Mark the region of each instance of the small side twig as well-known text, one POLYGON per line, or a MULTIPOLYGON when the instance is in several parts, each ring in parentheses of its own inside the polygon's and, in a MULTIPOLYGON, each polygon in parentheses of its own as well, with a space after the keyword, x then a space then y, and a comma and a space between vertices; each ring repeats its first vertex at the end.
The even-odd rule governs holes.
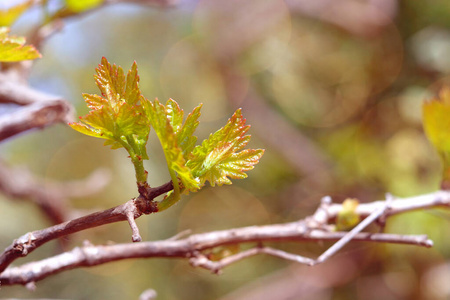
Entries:
POLYGON ((140 237, 139 229, 135 221, 135 217, 141 216, 140 215, 135 205, 133 205, 133 202, 128 202, 125 204, 127 207, 125 214, 130 227, 132 231, 132 241, 135 242, 141 242, 142 240, 141 235, 140 237))

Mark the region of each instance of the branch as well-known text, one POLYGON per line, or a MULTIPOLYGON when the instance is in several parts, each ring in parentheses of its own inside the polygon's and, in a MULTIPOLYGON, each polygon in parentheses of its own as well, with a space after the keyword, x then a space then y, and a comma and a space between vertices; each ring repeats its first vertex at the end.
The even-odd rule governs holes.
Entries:
MULTIPOLYGON (((396 198, 391 202, 389 211, 387 212, 385 218, 393 215, 410 211, 438 207, 444 207, 448 208, 450 205, 450 191, 442 191, 444 190, 426 194, 405 198, 396 198)), ((325 223, 337 217, 342 208, 342 204, 331 203, 331 199, 328 197, 324 197, 320 206, 312 217, 317 223, 325 223)), ((385 206, 385 201, 383 200, 366 203, 362 203, 357 206, 356 213, 363 218, 368 216, 381 207, 385 206)))
POLYGON ((73 118, 73 108, 69 103, 55 96, 43 93, 30 87, 23 82, 24 78, 21 77, 19 65, 17 65, 18 69, 14 68, 6 70, 0 73, 0 103, 8 103, 23 106, 12 113, 0 116, 0 141, 34 128, 42 128, 57 123, 63 123, 70 122, 73 118))
POLYGON ((36 103, 29 105, 22 109, 16 111, 16 112, 0 117, 0 142, 8 138, 28 130, 36 128, 40 129, 56 123, 64 123, 68 121, 67 116, 71 109, 69 105, 64 100, 56 100, 52 101, 48 101, 44 103, 36 103))
MULTIPOLYGON (((303 231, 294 233, 288 224, 257 227, 251 227, 193 235, 186 239, 174 241, 169 240, 134 244, 123 244, 99 246, 84 246, 41 261, 29 263, 21 266, 8 269, 0 276, 1 285, 24 284, 40 280, 50 275, 78 267, 87 267, 124 259, 137 258, 166 257, 191 258, 191 263, 195 266, 200 266, 217 272, 224 267, 239 260, 261 253, 267 254, 307 264, 312 264, 313 260, 271 248, 265 247, 254 248, 226 258, 218 262, 211 262, 204 254, 198 254, 199 251, 227 244, 256 241, 264 241, 335 240, 341 237, 346 233, 328 234, 324 232, 314 231, 310 233, 303 231), (283 226, 282 233, 285 237, 280 237, 271 230, 275 227, 283 226), (250 229, 251 235, 247 234, 250 229)), ((423 236, 403 236, 384 234, 366 234, 355 235, 354 241, 368 241, 397 243, 401 241, 406 244, 427 245, 426 240, 423 236)))
POLYGON ((53 182, 46 180, 41 180, 32 175, 26 168, 17 167, 13 168, 8 166, 0 159, 0 192, 13 199, 22 199, 26 198, 37 204, 41 210, 45 213, 54 224, 58 224, 64 222, 69 218, 68 207, 68 198, 86 196, 99 191, 106 185, 111 175, 105 170, 100 169, 94 172, 83 180, 72 181, 68 182, 53 182))
MULTIPOLYGON (((335 240, 345 235, 345 233, 329 233, 319 230, 309 231, 305 226, 299 226, 299 221, 294 223, 247 227, 241 228, 193 235, 181 240, 173 240, 97 246, 86 245, 44 260, 28 263, 21 266, 7 269, 0 276, 0 282, 4 285, 25 284, 38 281, 47 277, 66 270, 82 267, 88 267, 119 260, 135 258, 153 258, 157 257, 172 258, 189 258, 193 266, 200 266, 217 273, 224 267, 239 260, 261 253, 267 254, 312 265, 313 260, 274 249, 265 247, 257 247, 226 258, 218 262, 211 261, 200 251, 224 245, 266 241, 314 241, 335 240)), ((403 243, 417 245, 427 245, 426 240, 423 236, 402 236, 386 234, 377 234, 363 233, 355 236, 354 241, 392 242, 397 243, 400 239, 403 243)))
MULTIPOLYGON (((92 266, 123 259, 160 257, 173 258, 188 258, 193 265, 206 268, 216 273, 220 272, 222 268, 230 264, 257 254, 266 254, 310 265, 322 262, 331 255, 326 252, 317 259, 313 259, 271 248, 262 246, 262 242, 303 241, 331 241, 344 239, 350 235, 352 241, 362 241, 404 244, 431 247, 433 242, 424 235, 402 235, 382 233, 356 232, 334 232, 329 230, 327 225, 335 216, 334 212, 342 205, 330 203, 326 197, 315 214, 302 220, 289 223, 246 227, 191 235, 182 239, 169 239, 160 241, 99 246, 88 245, 50 258, 7 269, 0 276, 1 285, 25 284, 35 282, 51 275, 70 269, 81 267, 92 266), (257 242, 258 246, 225 258, 219 261, 211 261, 206 252, 220 246, 231 245, 237 245, 251 242, 257 242), (323 219, 324 214, 329 217, 323 219)), ((144 209, 140 205, 139 198, 130 201, 120 206, 42 230, 26 234, 14 242, 0 257, 0 266, 2 270, 15 259, 21 256, 25 256, 30 252, 49 240, 85 229, 113 222, 127 220, 127 213, 134 209, 135 217, 139 216, 144 209)), ((398 200, 382 201, 359 205, 359 210, 373 216, 365 223, 369 223, 379 217, 386 217, 394 214, 422 208, 437 207, 450 207, 450 192, 439 191, 421 196, 398 200)), ((168 183, 152 190, 153 194, 165 192, 172 186, 168 183)))
POLYGON ((172 189, 172 183, 170 182, 158 187, 150 189, 150 195, 154 198, 150 198, 145 199, 141 196, 131 200, 121 205, 100 212, 96 212, 85 216, 40 230, 27 233, 16 240, 9 246, 5 250, 0 256, 0 272, 6 269, 6 267, 19 257, 24 257, 42 245, 50 241, 73 233, 111 223, 123 221, 127 220, 132 225, 133 235, 133 240, 138 241, 140 237, 133 220, 144 214, 148 214, 156 211, 156 203, 151 200, 162 194, 166 193, 172 189))

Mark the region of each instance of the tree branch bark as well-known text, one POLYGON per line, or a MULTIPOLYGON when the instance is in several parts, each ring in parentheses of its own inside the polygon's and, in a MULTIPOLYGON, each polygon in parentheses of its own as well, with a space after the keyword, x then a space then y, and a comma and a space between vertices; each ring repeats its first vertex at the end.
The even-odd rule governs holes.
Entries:
MULTIPOLYGON (((318 264, 329 257, 313 259, 261 245, 265 242, 301 241, 305 242, 339 240, 348 236, 349 232, 335 232, 330 229, 329 222, 333 220, 342 207, 340 204, 332 204, 326 196, 318 209, 313 215, 295 222, 260 226, 253 226, 191 235, 182 239, 170 239, 159 241, 98 246, 86 245, 47 259, 5 269, 14 260, 29 253, 47 241, 82 230, 114 222, 126 220, 130 211, 134 210, 135 218, 139 217, 144 209, 140 198, 131 200, 120 206, 96 213, 42 230, 25 234, 8 247, 0 257, 1 276, 0 281, 2 285, 27 284, 66 270, 81 267, 92 266, 123 259, 163 257, 170 258, 188 258, 192 265, 202 267, 217 273, 227 265, 257 254, 266 254, 310 265, 318 264), (242 244, 256 242, 258 246, 213 262, 206 252, 220 246, 242 244)), ((385 217, 413 210, 434 207, 450 207, 450 192, 444 191, 437 192, 409 198, 392 200, 388 203, 389 210, 383 210, 385 217)), ((433 242, 424 235, 402 235, 383 233, 358 232, 352 235, 351 240, 403 244, 431 247, 433 242)), ((372 203, 360 204, 357 210, 362 217, 373 216, 380 216, 379 211, 386 206, 386 201, 377 201, 372 203)), ((171 189, 170 182, 160 187, 152 189, 151 195, 164 193, 171 189)))
MULTIPOLYGON (((315 260, 275 249, 266 247, 257 247, 223 259, 219 261, 211 261, 201 251, 225 245, 253 242, 284 241, 330 241, 339 239, 346 234, 341 232, 331 233, 320 230, 310 230, 299 222, 262 226, 255 226, 193 235, 181 240, 168 240, 149 242, 110 245, 77 247, 70 251, 39 261, 28 263, 21 266, 7 269, 0 275, 1 286, 20 284, 25 285, 31 282, 36 282, 50 276, 66 270, 82 267, 88 267, 119 260, 135 258, 188 258, 193 266, 199 266, 217 273, 226 266, 243 259, 259 254, 267 254, 311 265, 315 260)), ((385 234, 360 233, 354 237, 354 241, 366 241, 409 244, 421 246, 429 246, 426 236, 404 236, 385 234)))

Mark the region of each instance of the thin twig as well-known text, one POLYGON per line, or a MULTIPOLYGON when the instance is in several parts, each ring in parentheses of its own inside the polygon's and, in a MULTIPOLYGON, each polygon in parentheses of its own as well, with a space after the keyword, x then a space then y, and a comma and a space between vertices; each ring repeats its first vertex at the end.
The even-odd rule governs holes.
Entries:
MULTIPOLYGON (((411 197, 403 198, 395 197, 395 200, 391 202, 390 208, 386 215, 388 217, 393 215, 410 211, 431 208, 446 207, 450 206, 450 191, 437 191, 430 193, 411 197)), ((369 216, 372 212, 385 205, 385 201, 382 200, 372 202, 359 204, 356 209, 356 213, 363 218, 369 216)), ((336 218, 339 212, 342 208, 341 204, 334 203, 329 205, 327 209, 327 214, 330 219, 336 218)), ((317 216, 313 216, 314 220, 317 216)))
POLYGON ((300 263, 308 265, 312 265, 316 262, 312 259, 307 257, 289 253, 281 250, 268 247, 259 247, 259 246, 238 253, 224 258, 218 261, 212 261, 202 254, 199 254, 189 259, 192 266, 197 267, 201 267, 209 270, 219 275, 223 268, 227 266, 249 257, 261 254, 265 254, 300 263))

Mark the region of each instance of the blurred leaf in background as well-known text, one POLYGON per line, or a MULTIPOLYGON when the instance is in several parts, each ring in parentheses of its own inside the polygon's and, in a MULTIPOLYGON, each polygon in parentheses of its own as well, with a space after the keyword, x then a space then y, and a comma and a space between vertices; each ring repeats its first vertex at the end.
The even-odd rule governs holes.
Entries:
POLYGON ((66 5, 68 9, 72 11, 77 13, 89 10, 97 7, 101 5, 104 1, 105 0, 65 0, 66 5))
MULTIPOLYGON (((7 3, 0 3, 0 27, 3 26, 11 26, 29 7, 33 4, 33 0, 30 0, 26 1, 22 1, 22 3, 14 3, 17 1, 11 1, 6 6, 5 4, 7 3)), ((7 1, 2 1, 5 2, 7 1)))
POLYGON ((25 60, 31 60, 36 59, 41 57, 41 55, 33 46, 29 45, 25 45, 25 38, 21 37, 11 36, 9 34, 10 29, 7 27, 0 27, 0 61, 5 62, 13 62, 25 60))
POLYGON ((440 92, 438 98, 430 100, 424 103, 423 108, 423 117, 424 129, 430 141, 437 151, 441 159, 443 171, 442 176, 441 188, 446 189, 450 189, 450 113, 450 87, 444 87, 440 92))

